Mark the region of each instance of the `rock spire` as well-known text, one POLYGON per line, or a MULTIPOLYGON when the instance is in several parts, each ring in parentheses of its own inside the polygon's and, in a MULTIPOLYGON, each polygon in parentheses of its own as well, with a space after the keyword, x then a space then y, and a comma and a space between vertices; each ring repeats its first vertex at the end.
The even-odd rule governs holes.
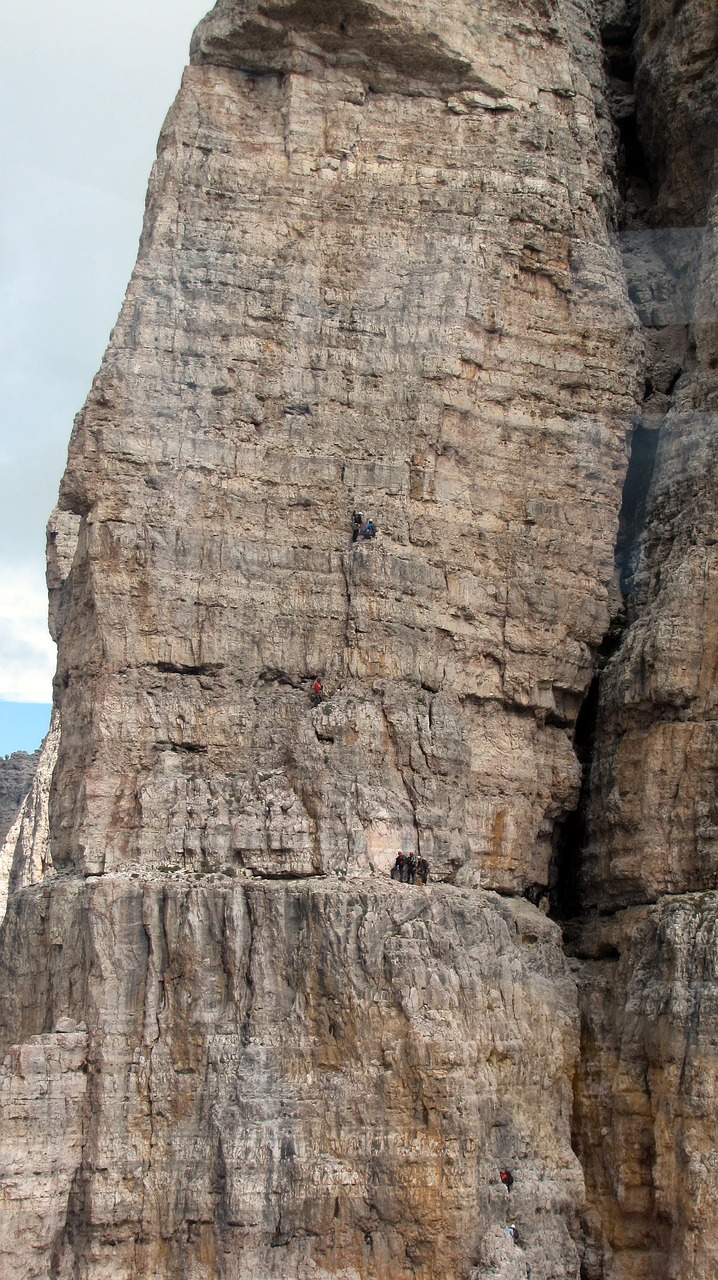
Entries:
POLYGON ((715 118, 715 24, 709 2, 585 0, 343 0, 221 0, 195 32, 190 65, 160 138, 136 269, 101 368, 76 423, 47 549, 51 621, 58 643, 56 764, 35 802, 48 805, 49 851, 11 885, 1 940, 4 1139, 2 1274, 58 1280, 258 1280, 626 1280, 713 1277, 716 1186, 707 1127, 715 1068, 714 823, 715 195, 707 122, 715 118), (388 875, 400 848, 428 860, 429 884, 398 884, 388 875), (354 512, 376 523, 376 538, 351 537, 354 512))

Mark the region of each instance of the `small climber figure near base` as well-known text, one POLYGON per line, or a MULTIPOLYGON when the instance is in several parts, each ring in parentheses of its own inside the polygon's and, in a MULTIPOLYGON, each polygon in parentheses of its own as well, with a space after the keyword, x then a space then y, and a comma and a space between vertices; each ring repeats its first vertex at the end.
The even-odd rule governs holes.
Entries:
POLYGON ((361 512, 354 511, 352 515, 352 542, 356 543, 362 528, 363 522, 363 516, 361 512))
POLYGON ((419 884, 426 885, 429 878, 429 863, 425 858, 419 857, 417 865, 417 880, 419 884))
POLYGON ((514 1242, 516 1244, 519 1240, 519 1232, 516 1226, 512 1223, 507 1229, 508 1233, 514 1242))
POLYGON ((500 1172, 500 1180, 510 1194, 514 1179, 512 1173, 506 1169, 502 1169, 500 1172))
POLYGON ((408 855, 408 883, 415 884, 416 880, 418 863, 417 855, 413 852, 408 855))
POLYGON ((372 539, 376 537, 376 526, 370 517, 365 523, 361 531, 361 535, 364 540, 372 539))
POLYGON ((317 705, 322 699, 324 695, 323 685, 321 679, 317 677, 313 685, 311 693, 311 700, 313 705, 317 705))
POLYGON ((396 859, 391 872, 391 878, 395 880, 402 881, 404 872, 404 855, 402 851, 398 851, 396 859))

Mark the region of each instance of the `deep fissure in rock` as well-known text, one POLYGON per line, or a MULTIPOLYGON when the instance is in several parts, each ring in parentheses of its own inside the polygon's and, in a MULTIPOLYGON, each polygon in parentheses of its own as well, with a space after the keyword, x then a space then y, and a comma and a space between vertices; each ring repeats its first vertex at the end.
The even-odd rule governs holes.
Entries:
POLYGON ((624 598, 630 597, 640 554, 640 538, 645 526, 648 496, 653 475, 660 430, 640 424, 635 428, 631 439, 629 466, 624 483, 615 556, 616 567, 619 573, 621 590, 624 598))
POLYGON ((641 214, 649 200, 650 168, 639 134, 636 108, 635 89, 636 59, 634 46, 639 20, 638 5, 627 0, 621 19, 605 24, 600 31, 603 44, 607 99, 618 137, 616 160, 619 192, 622 200, 622 220, 625 225, 641 214))
POLYGON ((626 623, 626 615, 622 610, 612 620, 596 656, 596 669, 576 719, 573 742, 575 751, 582 768, 582 781, 578 805, 555 825, 553 839, 553 856, 550 871, 549 898, 551 917, 559 921, 567 921, 580 914, 579 876, 586 835, 586 815, 591 767, 593 759, 599 704, 601 672, 610 658, 619 648, 626 623))

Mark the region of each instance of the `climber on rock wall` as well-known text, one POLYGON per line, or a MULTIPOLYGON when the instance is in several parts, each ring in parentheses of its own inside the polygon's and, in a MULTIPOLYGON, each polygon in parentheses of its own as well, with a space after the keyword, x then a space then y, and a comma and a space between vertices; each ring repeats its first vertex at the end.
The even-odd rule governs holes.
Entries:
POLYGON ((514 1179, 511 1170, 503 1169, 500 1172, 500 1180, 510 1194, 514 1179))
POLYGON ((354 544, 357 540, 361 531, 363 523, 363 516, 361 512, 354 511, 352 515, 352 541, 354 544))
POLYGON ((314 682, 311 694, 312 703, 316 705, 320 702, 324 694, 323 685, 321 680, 318 676, 314 682))

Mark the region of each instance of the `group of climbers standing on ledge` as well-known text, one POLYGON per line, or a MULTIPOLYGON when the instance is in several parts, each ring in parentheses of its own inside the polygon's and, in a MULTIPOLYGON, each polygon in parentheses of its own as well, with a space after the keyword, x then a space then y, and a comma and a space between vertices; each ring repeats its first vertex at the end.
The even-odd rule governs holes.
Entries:
POLYGON ((425 885, 428 881, 429 875, 429 863, 425 858, 419 857, 414 853, 405 853, 399 850, 391 874, 392 879, 405 883, 425 885))

